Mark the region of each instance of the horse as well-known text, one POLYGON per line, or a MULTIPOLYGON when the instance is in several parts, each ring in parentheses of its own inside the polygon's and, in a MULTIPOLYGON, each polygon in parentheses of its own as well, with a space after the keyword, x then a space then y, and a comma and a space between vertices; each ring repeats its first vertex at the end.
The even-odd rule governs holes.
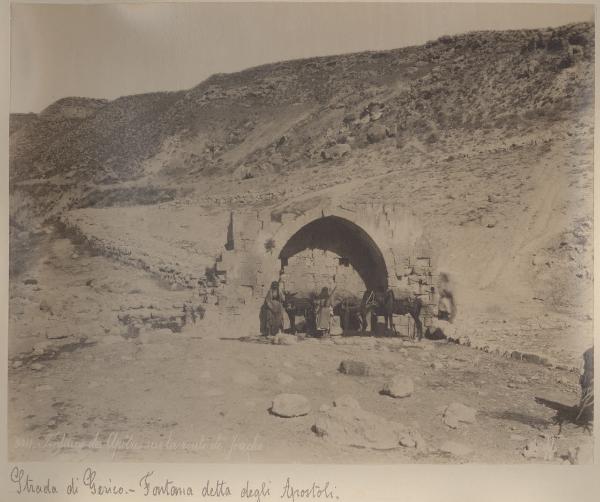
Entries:
POLYGON ((421 299, 409 293, 397 297, 391 288, 387 290, 367 290, 364 294, 361 303, 361 317, 362 331, 365 332, 367 325, 367 314, 371 314, 372 322, 375 316, 383 315, 385 319, 385 329, 392 329, 394 333, 397 333, 393 322, 393 315, 411 315, 415 323, 416 333, 419 340, 423 338, 423 327, 420 319, 420 315, 423 305, 421 299))
POLYGON ((302 315, 305 320, 307 328, 307 332, 314 329, 316 320, 314 299, 310 298, 296 297, 297 293, 292 293, 286 292, 284 295, 284 308, 288 316, 290 323, 290 330, 292 334, 296 333, 295 319, 297 315, 302 315))

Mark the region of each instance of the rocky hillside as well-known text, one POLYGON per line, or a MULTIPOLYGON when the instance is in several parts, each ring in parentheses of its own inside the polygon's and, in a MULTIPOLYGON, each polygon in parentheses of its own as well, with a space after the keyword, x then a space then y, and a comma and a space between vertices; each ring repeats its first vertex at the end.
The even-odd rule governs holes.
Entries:
POLYGON ((415 141, 423 151, 445 149, 470 137, 474 131, 501 131, 507 137, 517 137, 524 131, 542 126, 545 120, 562 120, 589 106, 593 99, 593 25, 579 24, 549 30, 478 32, 452 37, 446 36, 420 47, 282 62, 253 68, 235 74, 215 75, 188 91, 128 96, 111 101, 69 98, 56 102, 34 118, 16 115, 11 118, 11 182, 36 178, 108 184, 148 177, 170 180, 188 176, 218 176, 234 172, 242 178, 254 177, 265 171, 286 171, 342 156, 361 155, 361 150, 392 136, 399 147, 415 141))

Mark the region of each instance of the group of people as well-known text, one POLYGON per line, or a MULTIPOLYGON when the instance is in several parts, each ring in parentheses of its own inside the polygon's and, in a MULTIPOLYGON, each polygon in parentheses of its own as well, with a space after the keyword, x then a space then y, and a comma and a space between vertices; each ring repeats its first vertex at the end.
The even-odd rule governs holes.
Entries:
MULTIPOLYGON (((260 331, 262 335, 271 336, 283 331, 286 297, 285 286, 282 275, 278 281, 272 281, 260 311, 260 331)), ((314 299, 315 313, 315 331, 322 333, 329 333, 331 326, 331 320, 333 316, 333 300, 336 286, 330 291, 328 287, 323 287, 318 296, 314 299)), ((453 290, 449 275, 441 272, 438 287, 438 318, 452 322, 455 318, 457 313, 453 290)))
MULTIPOLYGON (((282 280, 272 282, 264 300, 260 313, 260 330, 262 335, 271 336, 283 331, 284 323, 285 301, 285 292, 282 280)), ((331 325, 331 319, 333 315, 333 296, 336 288, 334 287, 330 292, 328 287, 323 287, 320 293, 315 299, 316 321, 316 332, 329 333, 331 325)))

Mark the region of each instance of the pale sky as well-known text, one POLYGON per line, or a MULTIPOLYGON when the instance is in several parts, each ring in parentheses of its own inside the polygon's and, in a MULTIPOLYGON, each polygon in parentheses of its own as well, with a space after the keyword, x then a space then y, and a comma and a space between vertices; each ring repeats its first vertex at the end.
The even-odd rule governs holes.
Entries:
POLYGON ((11 28, 11 112, 38 112, 56 100, 69 95, 112 99, 123 95, 166 90, 177 90, 191 88, 214 73, 236 71, 260 64, 283 60, 360 51, 387 49, 420 44, 446 34, 453 34, 476 30, 545 27, 583 21, 593 21, 593 7, 588 5, 532 4, 349 4, 275 4, 271 3, 203 4, 89 5, 13 5, 11 28))

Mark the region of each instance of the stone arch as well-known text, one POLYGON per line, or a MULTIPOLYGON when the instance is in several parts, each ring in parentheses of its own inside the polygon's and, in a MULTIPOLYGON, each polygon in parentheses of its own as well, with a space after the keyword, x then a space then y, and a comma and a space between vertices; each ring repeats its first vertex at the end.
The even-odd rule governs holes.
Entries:
POLYGON ((297 252, 310 247, 329 250, 348 258, 351 264, 368 288, 387 287, 394 273, 395 261, 392 250, 380 233, 374 231, 373 223, 364 217, 364 212, 329 206, 321 206, 312 209, 284 222, 273 235, 274 247, 270 254, 277 262, 272 264, 272 272, 281 270, 281 260, 291 257, 297 252), (310 242, 312 236, 315 240, 310 242))
MULTIPOLYGON (((421 257, 431 257, 430 245, 421 223, 404 204, 356 203, 325 200, 316 197, 277 208, 271 208, 256 212, 250 211, 235 216, 232 231, 232 246, 223 253, 217 267, 226 277, 227 284, 238 290, 249 289, 255 297, 263 297, 271 282, 278 278, 282 267, 281 258, 289 257, 303 246, 310 247, 309 230, 317 228, 333 228, 344 237, 346 248, 333 248, 333 254, 343 255, 353 260, 353 271, 360 270, 362 277, 356 277, 369 286, 386 285, 393 288, 410 289, 420 288, 414 284, 420 278, 425 279, 432 268, 430 259, 421 257), (356 252, 348 253, 348 243, 356 248, 356 252)), ((329 243, 316 241, 316 246, 332 248, 329 243)))
POLYGON ((305 249, 320 249, 326 251, 332 251, 341 257, 347 258, 351 266, 355 269, 368 289, 388 288, 388 271, 383 254, 371 236, 361 227, 348 219, 330 215, 315 219, 304 225, 293 234, 281 248, 276 256, 284 265, 287 260, 305 249))

